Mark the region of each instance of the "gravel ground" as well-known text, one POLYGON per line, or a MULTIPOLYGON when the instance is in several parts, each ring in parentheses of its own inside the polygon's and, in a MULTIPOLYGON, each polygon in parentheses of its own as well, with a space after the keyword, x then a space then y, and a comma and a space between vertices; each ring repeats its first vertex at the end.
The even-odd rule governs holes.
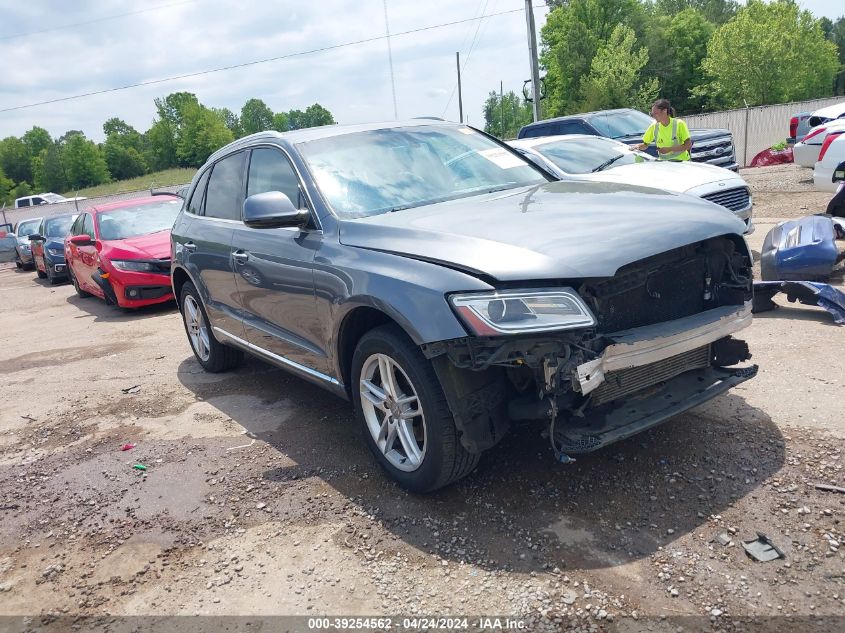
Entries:
MULTIPOLYGON (((842 415, 845 333, 819 308, 787 306, 757 318, 745 337, 761 370, 757 378, 663 426, 562 467, 554 463, 540 425, 517 425, 510 439, 484 455, 476 473, 454 486, 429 496, 409 495, 385 479, 366 450, 348 404, 255 359, 228 375, 205 374, 194 360, 173 305, 126 314, 92 298, 78 299, 69 285, 50 287, 29 272, 0 268, 2 349, 0 353, 0 614, 44 617, 122 615, 497 615, 518 618, 527 630, 602 630, 637 621, 651 630, 670 631, 693 624, 703 630, 749 630, 753 618, 771 628, 838 631, 845 615, 845 495, 816 488, 815 483, 845 486, 842 415), (786 553, 783 561, 752 562, 741 546, 762 530, 786 553)), ((786 217, 805 173, 791 166, 744 171, 755 192, 759 230, 748 241, 758 251, 768 225, 786 217)), ((824 201, 811 194, 799 198, 814 213, 824 201)))

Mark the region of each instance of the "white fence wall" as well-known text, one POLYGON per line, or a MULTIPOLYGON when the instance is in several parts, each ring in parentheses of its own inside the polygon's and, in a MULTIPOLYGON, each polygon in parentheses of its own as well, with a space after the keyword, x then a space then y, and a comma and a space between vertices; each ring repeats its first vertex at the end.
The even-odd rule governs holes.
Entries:
POLYGON ((829 98, 732 110, 682 117, 687 123, 689 128, 725 128, 731 131, 735 142, 737 161, 741 166, 747 166, 758 152, 786 139, 789 129, 789 122, 792 115, 799 112, 811 112, 820 108, 845 101, 845 96, 829 98))

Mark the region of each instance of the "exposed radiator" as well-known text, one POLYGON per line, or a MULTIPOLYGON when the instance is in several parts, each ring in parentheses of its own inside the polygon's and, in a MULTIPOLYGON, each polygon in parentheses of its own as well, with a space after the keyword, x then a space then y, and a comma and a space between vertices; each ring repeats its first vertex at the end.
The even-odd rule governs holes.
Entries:
POLYGON ((701 347, 654 363, 608 373, 605 377, 605 381, 593 391, 591 405, 597 406, 617 399, 673 378, 685 372, 709 366, 711 361, 710 346, 706 345, 701 347))

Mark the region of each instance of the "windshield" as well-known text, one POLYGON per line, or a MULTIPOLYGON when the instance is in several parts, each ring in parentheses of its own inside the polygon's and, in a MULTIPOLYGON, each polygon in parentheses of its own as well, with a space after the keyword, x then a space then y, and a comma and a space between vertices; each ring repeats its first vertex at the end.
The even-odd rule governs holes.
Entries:
POLYGON ((45 227, 46 237, 64 237, 69 234, 71 226, 77 216, 65 215, 67 216, 60 216, 46 220, 45 227))
POLYGON ((46 194, 42 194, 41 197, 45 199, 51 203, 56 203, 60 202, 67 201, 67 198, 57 194, 51 193, 46 194))
POLYGON ((589 123, 603 136, 615 139, 628 136, 642 136, 646 129, 655 122, 650 116, 636 110, 626 110, 622 111, 603 113, 590 116, 589 123))
POLYGON ((542 155, 567 174, 584 174, 622 165, 653 160, 650 156, 641 154, 608 139, 596 137, 554 141, 537 145, 532 148, 542 155))
POLYGON ((426 125, 358 132, 300 143, 298 147, 325 198, 338 216, 350 218, 363 217, 494 191, 548 182, 530 163, 506 150, 487 137, 467 127, 435 125, 426 125))
POLYGON ((160 202, 150 203, 100 212, 96 215, 99 228, 99 236, 101 240, 120 240, 171 229, 174 223, 182 204, 181 200, 170 199, 160 202))
POLYGON ((20 223, 17 228, 17 233, 18 237, 25 237, 31 235, 35 233, 40 223, 40 219, 36 219, 20 223))

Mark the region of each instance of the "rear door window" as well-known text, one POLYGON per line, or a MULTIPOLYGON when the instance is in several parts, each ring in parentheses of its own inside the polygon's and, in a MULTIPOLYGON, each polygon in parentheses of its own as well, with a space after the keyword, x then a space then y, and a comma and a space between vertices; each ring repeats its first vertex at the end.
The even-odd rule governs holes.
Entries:
POLYGON ((204 172, 200 178, 188 204, 186 207, 187 212, 196 215, 202 215, 205 200, 206 188, 211 170, 209 169, 204 172))
POLYGON ((246 156, 245 152, 238 152, 219 161, 215 164, 208 182, 205 205, 205 215, 209 217, 239 221, 241 217, 241 207, 243 200, 243 183, 244 165, 246 156))

